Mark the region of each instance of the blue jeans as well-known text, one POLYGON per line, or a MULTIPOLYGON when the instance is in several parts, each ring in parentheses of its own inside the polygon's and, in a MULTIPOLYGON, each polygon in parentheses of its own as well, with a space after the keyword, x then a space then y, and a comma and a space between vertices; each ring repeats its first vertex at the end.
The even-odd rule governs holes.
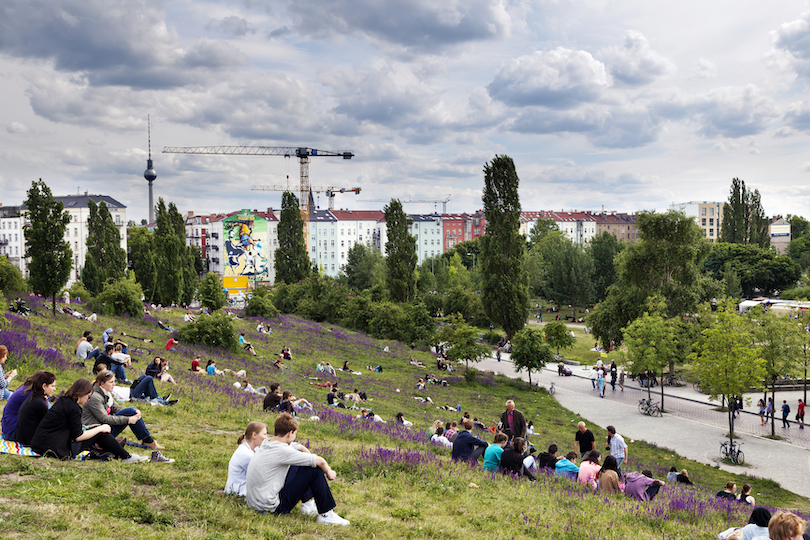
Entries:
MULTIPOLYGON (((142 419, 140 419, 134 424, 128 424, 111 426, 111 435, 116 438, 128 425, 137 438, 137 439, 142 441, 151 437, 151 436, 142 419)), ((115 416, 123 416, 130 417, 135 415, 138 411, 133 407, 128 407, 120 410, 115 416)))
POLYGON ((94 359, 101 355, 101 350, 97 348, 88 353, 87 355, 87 359, 94 359))
POLYGON ((150 376, 144 376, 139 383, 131 388, 130 393, 130 397, 136 399, 154 399, 158 397, 153 378, 150 376))
POLYGON ((12 393, 8 388, 3 388, 0 392, 0 400, 8 400, 12 393))
POLYGON ((622 463, 626 459, 623 457, 618 457, 616 458, 617 462, 617 468, 619 472, 620 478, 624 478, 623 472, 621 468, 622 463))
POLYGON ((116 379, 120 381, 127 380, 126 374, 123 365, 113 363, 109 366, 109 370, 115 374, 116 379))

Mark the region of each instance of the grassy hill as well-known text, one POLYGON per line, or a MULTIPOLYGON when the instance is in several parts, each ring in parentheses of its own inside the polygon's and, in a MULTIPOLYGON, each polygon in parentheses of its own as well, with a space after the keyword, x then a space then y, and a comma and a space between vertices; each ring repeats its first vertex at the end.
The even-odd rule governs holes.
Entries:
MULTIPOLYGON (((174 464, 81 463, 0 455, 0 528, 4 537, 185 539, 190 538, 466 538, 473 534, 494 538, 617 539, 708 538, 730 526, 746 524, 751 509, 715 500, 713 494, 733 475, 682 458, 667 450, 635 440, 627 471, 648 468, 662 478, 671 465, 688 469, 697 487, 668 486, 652 503, 640 504, 621 495, 596 494, 565 479, 542 476, 536 484, 482 471, 480 467, 450 461, 449 451, 426 444, 426 430, 433 420, 459 420, 461 413, 436 410, 438 405, 457 405, 490 426, 496 423, 507 399, 513 399, 538 430, 531 440, 540 451, 554 442, 565 452, 571 449, 578 416, 562 408, 542 390, 533 390, 524 383, 482 373, 475 384, 466 383, 460 373, 448 374, 449 387, 431 386, 425 391, 414 390, 417 378, 436 371, 433 357, 395 342, 384 342, 331 325, 321 324, 286 315, 264 322, 274 333, 256 334, 256 320, 236 320, 236 326, 257 349, 258 358, 181 343, 177 351, 162 353, 169 334, 158 327, 157 318, 176 328, 182 326, 182 310, 166 310, 140 320, 105 316, 93 324, 64 315, 24 318, 9 313, 0 340, 12 350, 6 369, 18 368, 22 378, 43 366, 56 372, 59 391, 88 372, 72 366, 74 345, 83 330, 92 330, 97 340, 107 327, 128 334, 128 343, 167 357, 178 386, 157 383, 160 394, 171 392, 181 401, 174 407, 142 407, 145 421, 174 464), (297 513, 282 517, 255 514, 238 499, 223 493, 228 463, 238 436, 250 420, 262 420, 272 426, 275 416, 262 412, 261 399, 233 388, 233 377, 215 378, 188 371, 193 355, 216 359, 219 368, 246 369, 254 387, 276 382, 315 403, 320 422, 302 422, 298 439, 327 459, 339 475, 332 485, 340 514, 353 522, 350 528, 326 528, 297 513), (318 361, 340 367, 345 360, 359 375, 338 372, 337 379, 344 391, 366 391, 374 411, 390 423, 386 425, 354 420, 352 412, 325 407, 326 389, 313 386, 318 361), (292 348, 293 360, 282 373, 270 365, 284 344, 292 348), (390 422, 398 411, 415 424, 410 431, 390 422), (410 356, 423 360, 426 370, 407 365, 410 356), (365 370, 366 365, 383 365, 383 373, 365 370), (431 397, 434 403, 418 403, 413 396, 431 397)), ((752 482, 758 502, 774 507, 809 510, 807 501, 764 480, 736 476, 737 483, 752 482)), ((135 353, 131 380, 143 371, 152 356, 135 353)), ((604 441, 605 432, 596 429, 597 441, 604 441)))

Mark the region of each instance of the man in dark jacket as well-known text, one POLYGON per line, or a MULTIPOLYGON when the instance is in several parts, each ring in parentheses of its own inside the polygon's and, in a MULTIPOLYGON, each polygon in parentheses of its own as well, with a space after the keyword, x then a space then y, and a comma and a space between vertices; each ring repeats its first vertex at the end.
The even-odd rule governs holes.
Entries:
POLYGON ((469 418, 465 418, 462 423, 464 429, 457 434, 453 444, 451 455, 454 460, 459 460, 466 461, 470 459, 477 460, 484 452, 488 443, 472 435, 469 430, 473 428, 473 422, 469 418))
POLYGON ((553 444, 548 447, 548 452, 544 452, 539 455, 537 459, 537 465, 538 469, 547 468, 554 472, 557 460, 556 452, 557 454, 558 449, 557 445, 553 444))
POLYGON ((519 411, 515 409, 515 404, 513 400, 508 400, 506 403, 506 409, 501 417, 501 429, 511 440, 517 437, 526 438, 527 423, 523 414, 519 411))

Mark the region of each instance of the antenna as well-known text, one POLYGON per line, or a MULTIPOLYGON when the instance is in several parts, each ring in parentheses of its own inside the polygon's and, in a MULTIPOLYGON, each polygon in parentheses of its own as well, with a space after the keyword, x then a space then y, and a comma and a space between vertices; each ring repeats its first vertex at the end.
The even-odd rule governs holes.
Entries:
POLYGON ((147 118, 148 122, 148 155, 147 168, 143 175, 148 182, 149 186, 149 223, 154 222, 154 213, 153 190, 153 182, 156 178, 156 173, 153 167, 153 162, 151 158, 151 120, 149 114, 147 118))

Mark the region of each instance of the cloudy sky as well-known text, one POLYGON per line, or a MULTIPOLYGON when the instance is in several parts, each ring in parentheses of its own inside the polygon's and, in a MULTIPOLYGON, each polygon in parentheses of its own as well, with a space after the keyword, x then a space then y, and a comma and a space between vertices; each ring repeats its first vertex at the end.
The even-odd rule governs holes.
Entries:
MULTIPOLYGON (((310 172, 313 186, 362 187, 362 194, 338 196, 337 207, 364 209, 384 206, 364 199, 449 199, 448 212, 480 209, 484 163, 501 153, 513 157, 518 168, 524 210, 616 210, 665 209, 673 202, 726 199, 732 176, 760 190, 766 213, 810 215, 810 7, 806 1, 700 0, 653 2, 646 0, 228 0, 4 0, 0 5, 0 204, 20 204, 32 180, 43 178, 57 196, 86 191, 112 195, 129 207, 128 217, 139 220, 147 215, 147 183, 142 177, 147 155, 147 114, 152 117, 152 151, 156 169, 155 196, 176 202, 179 209, 209 212, 280 206, 281 193, 250 191, 253 184, 298 184, 296 158, 162 155, 163 146, 234 145, 297 146, 356 152, 355 159, 313 157, 310 172)), ((434 205, 410 204, 408 212, 431 212, 434 205)))

